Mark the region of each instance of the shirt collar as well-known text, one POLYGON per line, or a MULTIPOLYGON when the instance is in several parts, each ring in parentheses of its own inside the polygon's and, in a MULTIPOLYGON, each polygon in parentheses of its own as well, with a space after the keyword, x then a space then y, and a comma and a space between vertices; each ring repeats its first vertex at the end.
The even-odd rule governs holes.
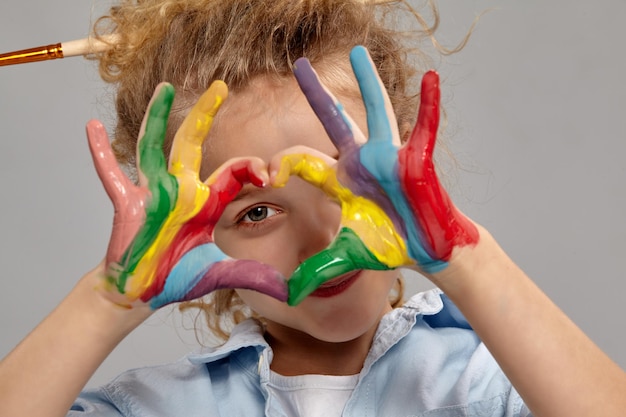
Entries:
POLYGON ((212 348, 204 348, 201 352, 189 355, 189 360, 193 363, 197 364, 202 363, 210 363, 221 359, 230 355, 234 352, 239 350, 251 348, 260 352, 270 347, 263 337, 263 331, 262 326, 256 319, 248 319, 235 326, 227 342, 220 346, 212 348))
POLYGON ((431 290, 419 293, 410 298, 402 307, 394 309, 383 317, 380 322, 373 340, 369 353, 365 360, 361 374, 367 373, 373 364, 379 359, 393 346, 406 336, 416 324, 418 315, 429 316, 437 315, 444 308, 444 304, 442 300, 442 292, 436 288, 431 290))
MULTIPOLYGON (((369 353, 365 361, 363 370, 364 372, 389 349, 408 334, 411 329, 415 324, 419 315, 436 317, 446 306, 443 299, 445 295, 437 288, 414 295, 400 308, 394 309, 383 317, 380 322, 369 353)), ((235 351, 253 349, 260 353, 266 349, 271 350, 263 335, 262 325, 256 320, 248 319, 235 326, 228 341, 223 345, 213 348, 207 348, 200 352, 188 356, 189 360, 196 364, 213 362, 229 356, 235 351)))

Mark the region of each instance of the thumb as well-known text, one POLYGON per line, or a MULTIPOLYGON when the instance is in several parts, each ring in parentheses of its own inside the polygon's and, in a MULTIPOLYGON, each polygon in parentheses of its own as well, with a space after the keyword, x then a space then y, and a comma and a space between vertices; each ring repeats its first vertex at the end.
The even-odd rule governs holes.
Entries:
POLYGON ((321 285, 326 282, 341 275, 360 269, 385 270, 392 269, 380 262, 365 245, 352 229, 343 226, 336 238, 329 247, 307 259, 296 269, 289 280, 289 297, 288 304, 294 306, 298 304, 321 285))

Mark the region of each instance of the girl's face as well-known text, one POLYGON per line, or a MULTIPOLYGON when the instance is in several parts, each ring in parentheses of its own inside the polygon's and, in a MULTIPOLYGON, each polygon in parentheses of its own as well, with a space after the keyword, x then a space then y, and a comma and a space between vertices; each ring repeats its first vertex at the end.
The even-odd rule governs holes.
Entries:
MULTIPOLYGON (((214 237, 219 247, 231 257, 256 260, 269 264, 288 277, 302 261, 326 247, 339 231, 341 208, 329 199, 324 192, 293 176, 284 188, 246 186, 227 208, 215 228, 214 237)), ((230 96, 219 111, 207 140, 203 170, 204 177, 230 158, 242 156, 256 156, 267 162, 279 151, 298 145, 311 147, 337 159, 338 153, 294 80, 289 78, 278 82, 259 78, 243 91, 230 96)), ((292 328, 325 342, 343 342, 353 340, 373 330, 384 313, 390 310, 388 295, 398 275, 397 271, 364 271, 349 280, 339 279, 336 285, 313 294, 297 306, 291 307, 272 298, 253 291, 239 290, 239 294, 244 301, 267 321, 267 331, 271 334, 279 328, 292 328)), ((365 132, 365 109, 359 101, 339 96, 346 109, 365 132)))

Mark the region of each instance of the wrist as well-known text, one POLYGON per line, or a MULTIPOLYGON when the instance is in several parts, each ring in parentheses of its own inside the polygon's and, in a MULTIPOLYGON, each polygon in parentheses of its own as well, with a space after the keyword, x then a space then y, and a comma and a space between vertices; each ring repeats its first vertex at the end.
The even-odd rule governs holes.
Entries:
POLYGON ((492 279, 505 280, 503 272, 515 266, 490 233, 480 225, 476 225, 479 237, 476 244, 455 247, 449 260, 447 267, 437 273, 425 274, 434 284, 447 294, 452 297, 456 294, 462 295, 470 291, 478 291, 493 284, 492 279))
POLYGON ((70 294, 67 301, 75 304, 83 312, 86 319, 91 320, 97 328, 106 329, 107 334, 118 333, 123 337, 143 322, 154 312, 147 304, 143 304, 130 306, 126 303, 114 301, 114 298, 105 293, 104 287, 105 283, 105 270, 104 263, 100 263, 97 267, 90 271, 79 281, 74 289, 70 294))

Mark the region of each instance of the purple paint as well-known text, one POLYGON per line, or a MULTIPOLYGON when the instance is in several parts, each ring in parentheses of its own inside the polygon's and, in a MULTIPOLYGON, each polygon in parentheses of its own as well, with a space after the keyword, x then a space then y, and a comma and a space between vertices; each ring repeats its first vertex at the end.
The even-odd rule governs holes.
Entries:
POLYGON ((338 170, 339 179, 343 184, 347 184, 354 194, 367 198, 377 203, 390 218, 395 226, 397 231, 402 237, 406 238, 406 229, 404 223, 385 194, 377 179, 366 169, 360 161, 359 148, 355 141, 351 127, 344 116, 342 108, 324 88, 307 58, 299 58, 294 64, 294 74, 300 87, 311 107, 321 122, 334 145, 338 148, 340 155, 338 170))
POLYGON ((270 266, 257 261, 249 260, 227 259, 213 264, 209 270, 195 286, 194 288, 185 295, 184 301, 192 300, 203 296, 217 289, 233 288, 254 290, 265 294, 282 301, 287 301, 288 297, 288 290, 283 276, 270 266))

